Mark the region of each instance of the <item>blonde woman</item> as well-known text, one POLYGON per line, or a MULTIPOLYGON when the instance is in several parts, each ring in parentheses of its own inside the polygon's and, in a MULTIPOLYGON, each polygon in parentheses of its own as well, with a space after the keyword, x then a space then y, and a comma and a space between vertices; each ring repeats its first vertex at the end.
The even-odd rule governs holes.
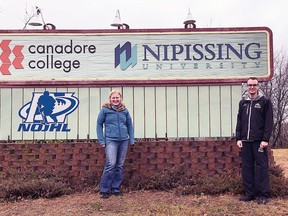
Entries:
POLYGON ((105 167, 103 171, 100 184, 100 192, 101 198, 108 199, 111 193, 117 196, 122 195, 120 189, 123 179, 124 173, 123 169, 126 156, 128 148, 128 144, 134 145, 134 134, 132 120, 128 110, 122 101, 122 96, 119 90, 112 90, 109 95, 109 101, 103 105, 101 110, 98 115, 97 124, 97 135, 99 144, 103 147, 105 147, 106 160, 105 167))

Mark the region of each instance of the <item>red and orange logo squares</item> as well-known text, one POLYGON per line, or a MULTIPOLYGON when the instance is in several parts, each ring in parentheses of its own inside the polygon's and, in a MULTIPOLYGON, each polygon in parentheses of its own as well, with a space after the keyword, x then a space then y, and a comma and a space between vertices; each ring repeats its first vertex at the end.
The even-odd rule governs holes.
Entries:
POLYGON ((2 74, 3 75, 11 75, 11 73, 9 69, 11 65, 12 64, 15 69, 23 69, 22 60, 23 62, 24 57, 22 53, 23 45, 15 45, 11 51, 10 44, 11 40, 2 40, 0 43, 0 71, 2 74), (14 56, 11 56, 12 52, 14 56), (12 59, 12 63, 11 61, 12 59))

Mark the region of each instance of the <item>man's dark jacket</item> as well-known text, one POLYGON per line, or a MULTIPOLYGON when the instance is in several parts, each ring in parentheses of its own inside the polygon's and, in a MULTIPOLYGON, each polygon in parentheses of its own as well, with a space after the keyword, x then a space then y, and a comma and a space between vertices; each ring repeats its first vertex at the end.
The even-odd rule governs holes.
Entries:
POLYGON ((239 102, 239 108, 237 117, 236 134, 236 141, 240 140, 263 141, 269 142, 273 127, 273 110, 271 101, 264 96, 260 95, 256 98, 254 100, 250 99, 248 95, 239 102))

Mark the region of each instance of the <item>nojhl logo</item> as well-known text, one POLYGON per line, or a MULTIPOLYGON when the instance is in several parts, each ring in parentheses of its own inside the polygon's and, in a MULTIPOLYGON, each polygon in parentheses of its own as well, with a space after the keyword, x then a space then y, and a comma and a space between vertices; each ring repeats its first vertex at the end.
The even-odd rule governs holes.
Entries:
POLYGON ((68 125, 64 123, 68 115, 75 111, 79 104, 79 99, 72 95, 75 93, 56 92, 52 93, 48 91, 42 92, 34 92, 33 95, 32 100, 19 109, 19 115, 24 121, 18 126, 18 131, 22 131, 26 132, 31 131, 50 131, 65 132, 69 132, 68 125))

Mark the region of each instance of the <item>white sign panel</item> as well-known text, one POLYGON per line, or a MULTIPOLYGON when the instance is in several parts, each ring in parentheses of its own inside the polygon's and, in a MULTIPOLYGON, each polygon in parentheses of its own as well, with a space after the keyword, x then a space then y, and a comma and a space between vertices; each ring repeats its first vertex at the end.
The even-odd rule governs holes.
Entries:
POLYGON ((261 79, 270 79, 272 75, 272 34, 269 28, 238 28, 236 29, 202 29, 193 31, 183 30, 163 30, 155 31, 143 30, 109 31, 105 32, 93 31, 56 31, 52 33, 48 31, 34 32, 11 32, 0 31, 0 84, 5 85, 20 84, 24 85, 41 83, 48 84, 101 84, 132 83, 137 84, 174 83, 172 84, 191 83, 240 81, 254 75, 261 79))

